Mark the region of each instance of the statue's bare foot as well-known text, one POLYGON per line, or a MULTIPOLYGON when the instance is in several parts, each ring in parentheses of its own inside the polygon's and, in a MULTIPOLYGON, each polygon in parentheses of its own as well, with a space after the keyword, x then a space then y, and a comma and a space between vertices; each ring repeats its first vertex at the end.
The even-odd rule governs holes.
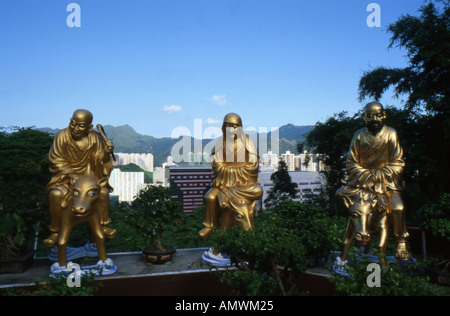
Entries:
POLYGON ((401 241, 397 243, 397 249, 396 247, 395 257, 397 260, 404 261, 408 261, 410 258, 410 256, 407 245, 405 241, 401 241))

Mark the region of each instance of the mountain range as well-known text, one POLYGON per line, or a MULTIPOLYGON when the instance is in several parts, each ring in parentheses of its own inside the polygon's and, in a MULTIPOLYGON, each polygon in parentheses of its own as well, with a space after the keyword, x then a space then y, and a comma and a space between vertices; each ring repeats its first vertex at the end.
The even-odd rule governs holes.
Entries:
MULTIPOLYGON (((154 166, 161 166, 171 154, 171 149, 181 138, 177 139, 173 139, 169 137, 158 138, 151 136, 138 133, 129 125, 124 125, 115 127, 110 125, 103 126, 108 139, 114 143, 115 153, 150 153, 154 155, 154 166)), ((288 124, 280 127, 278 131, 279 141, 279 150, 280 154, 290 150, 293 154, 297 152, 296 146, 303 141, 307 133, 312 130, 315 126, 296 126, 292 124, 288 124)), ((38 128, 36 129, 54 134, 59 130, 47 128, 38 128)), ((268 133, 267 138, 268 144, 267 148, 271 149, 271 134, 268 133)), ((202 148, 211 141, 210 139, 204 140, 202 148)), ((260 139, 261 135, 257 138, 260 139)))

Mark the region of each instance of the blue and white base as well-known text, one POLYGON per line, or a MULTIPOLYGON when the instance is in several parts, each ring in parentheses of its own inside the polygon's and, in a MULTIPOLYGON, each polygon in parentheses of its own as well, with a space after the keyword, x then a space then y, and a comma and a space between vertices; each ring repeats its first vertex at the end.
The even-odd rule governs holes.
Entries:
POLYGON ((342 276, 346 277, 350 277, 350 275, 348 272, 348 265, 347 267, 348 262, 347 260, 343 261, 342 262, 339 256, 337 256, 334 262, 332 269, 334 272, 342 276))
POLYGON ((83 275, 104 276, 111 275, 117 272, 117 268, 114 264, 112 260, 108 258, 105 262, 99 260, 96 265, 86 266, 81 267, 77 264, 72 262, 68 262, 67 266, 60 267, 57 262, 52 265, 50 269, 51 271, 50 277, 58 278, 64 276, 72 275, 76 277, 82 277, 83 275))
POLYGON ((211 248, 209 248, 208 251, 205 251, 202 256, 202 261, 211 265, 218 267, 222 267, 231 266, 231 262, 230 259, 221 254, 214 255, 211 248))
MULTIPOLYGON (((336 256, 332 269, 336 273, 345 277, 352 277, 348 272, 348 260, 341 261, 339 256, 336 256)), ((359 262, 366 262, 379 263, 379 257, 370 253, 365 255, 360 249, 357 254, 355 259, 359 262)), ((411 264, 415 264, 416 260, 410 255, 410 259, 407 261, 401 261, 397 259, 393 256, 387 256, 385 260, 389 263, 411 264)))

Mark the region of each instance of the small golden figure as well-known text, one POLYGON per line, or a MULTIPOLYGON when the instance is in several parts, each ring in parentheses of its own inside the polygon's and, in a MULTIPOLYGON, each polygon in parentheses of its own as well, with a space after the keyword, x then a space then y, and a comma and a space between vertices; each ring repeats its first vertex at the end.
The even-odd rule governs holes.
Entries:
POLYGON ((64 213, 72 213, 72 207, 74 195, 74 184, 85 175, 88 169, 99 182, 98 195, 95 206, 97 211, 103 236, 113 239, 116 235, 116 231, 107 226, 110 222, 109 213, 109 193, 113 191, 108 181, 112 168, 112 161, 113 143, 92 129, 93 114, 86 110, 81 109, 74 112, 68 127, 57 133, 49 153, 50 167, 52 178, 46 187, 46 195, 49 202, 49 210, 51 221, 49 228, 51 235, 42 243, 49 247, 53 247, 61 243, 60 234, 67 222, 63 221, 64 213))
POLYGON ((398 139, 397 132, 383 123, 386 117, 383 106, 378 102, 372 102, 365 105, 363 117, 367 126, 359 130, 353 136, 347 161, 347 170, 348 180, 347 185, 337 191, 337 197, 342 200, 347 209, 352 212, 348 225, 344 243, 344 249, 339 260, 344 261, 351 242, 354 238, 361 244, 366 245, 371 239, 370 223, 365 221, 372 218, 378 222, 375 226, 382 231, 378 247, 379 252, 385 253, 386 245, 387 220, 383 214, 387 213, 396 245, 395 257, 399 260, 409 260, 410 256, 407 244, 407 239, 409 235, 407 231, 404 206, 401 195, 402 185, 402 173, 404 168, 403 151, 398 139))
POLYGON ((262 189, 259 183, 258 175, 259 163, 259 156, 255 145, 244 132, 241 118, 236 113, 230 113, 225 116, 222 128, 223 136, 218 140, 212 153, 211 163, 214 175, 214 181, 211 189, 205 194, 205 201, 206 207, 203 227, 199 232, 199 238, 206 238, 211 234, 214 227, 228 228, 235 225, 244 230, 247 230, 254 226, 253 219, 256 201, 262 197, 262 189))

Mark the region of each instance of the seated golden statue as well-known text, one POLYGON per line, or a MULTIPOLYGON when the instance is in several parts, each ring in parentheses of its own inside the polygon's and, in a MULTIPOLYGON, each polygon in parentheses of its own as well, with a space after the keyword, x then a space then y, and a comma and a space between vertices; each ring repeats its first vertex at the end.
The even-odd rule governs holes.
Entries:
MULTIPOLYGON (((408 234, 406 224, 404 205, 401 195, 402 185, 402 173, 404 168, 403 151, 398 139, 397 132, 383 123, 387 115, 379 102, 371 102, 365 106, 363 117, 366 123, 366 127, 359 130, 353 136, 347 161, 348 184, 336 192, 337 196, 350 211, 356 202, 361 203, 361 196, 373 196, 369 199, 366 199, 367 203, 376 203, 380 209, 386 209, 396 245, 395 257, 400 260, 409 260, 410 256, 407 243, 408 234)), ((349 232, 354 230, 350 220, 346 236, 348 240, 349 232)), ((368 240, 371 236, 358 236, 363 237, 368 240)))
POLYGON ((211 188, 205 196, 205 201, 206 207, 203 227, 199 233, 199 238, 206 238, 211 234, 214 227, 218 227, 227 228, 235 224, 240 228, 246 230, 253 226, 253 218, 256 201, 262 198, 262 189, 259 184, 258 174, 259 164, 259 158, 256 146, 244 133, 241 117, 234 113, 230 113, 225 116, 222 128, 223 136, 218 140, 212 153, 211 163, 214 175, 214 180, 211 188))
MULTIPOLYGON (((73 185, 85 174, 89 164, 93 175, 98 179, 109 179, 112 168, 112 158, 113 144, 94 130, 92 125, 93 117, 92 113, 86 110, 76 110, 73 114, 68 127, 58 132, 55 137, 54 141, 49 153, 50 166, 50 170, 52 177, 46 188, 46 195, 49 202, 49 210, 51 221, 49 228, 51 233, 49 237, 43 241, 45 246, 53 247, 57 245, 62 227, 62 215, 71 205, 74 192, 73 185)), ((107 181, 102 181, 97 202, 102 231, 105 237, 110 238, 115 238, 116 231, 108 227, 110 221, 109 216, 109 193, 112 192, 112 188, 107 181)))

